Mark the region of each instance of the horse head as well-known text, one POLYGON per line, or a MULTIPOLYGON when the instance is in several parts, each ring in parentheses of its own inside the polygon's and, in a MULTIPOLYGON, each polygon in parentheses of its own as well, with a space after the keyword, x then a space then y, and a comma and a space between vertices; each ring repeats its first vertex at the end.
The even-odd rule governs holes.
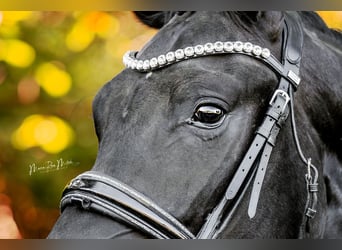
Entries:
POLYGON ((328 214, 327 191, 333 189, 325 184, 324 177, 333 176, 334 171, 326 171, 327 160, 329 153, 338 163, 341 156, 341 131, 337 130, 341 122, 341 104, 337 97, 342 95, 341 78, 341 51, 336 44, 342 40, 333 39, 330 31, 314 13, 293 14, 298 27, 285 22, 290 16, 280 12, 146 12, 137 14, 141 21, 160 30, 138 53, 128 53, 125 58, 127 68, 102 88, 93 102, 94 121, 99 142, 98 156, 91 172, 71 183, 62 202, 63 211, 49 237, 86 238, 128 238, 151 237, 163 230, 150 231, 143 229, 155 226, 167 231, 168 224, 186 238, 210 236, 217 238, 275 238, 320 237, 324 235, 328 214), (291 62, 290 71, 283 64, 285 56, 284 47, 301 58, 301 68, 298 61, 291 62), (291 122, 286 116, 295 118, 298 127, 295 131, 291 122), (83 192, 93 194, 86 199, 78 193, 85 186, 83 192), (114 212, 109 202, 116 203, 118 211, 114 212), (276 102, 280 111, 273 112, 273 107, 276 102), (134 227, 138 220, 142 225, 138 228, 134 227), (139 206, 139 211, 138 216, 133 210, 139 206), (152 223, 146 223, 142 217, 149 219, 152 223), (97 203, 98 193, 103 199, 97 203), (319 28, 314 28, 314 23, 319 23, 319 28), (293 37, 285 41, 289 33, 293 37), (126 212, 134 215, 127 217, 126 212), (302 25, 302 31, 296 31, 302 25))

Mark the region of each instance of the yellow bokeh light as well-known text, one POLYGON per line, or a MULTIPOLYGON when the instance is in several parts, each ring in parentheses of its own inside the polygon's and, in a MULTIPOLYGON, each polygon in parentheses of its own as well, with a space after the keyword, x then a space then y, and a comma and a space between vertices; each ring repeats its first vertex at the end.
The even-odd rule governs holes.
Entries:
POLYGON ((23 68, 27 67, 31 65, 35 59, 35 50, 28 44, 20 40, 14 39, 7 39, 3 40, 0 40, 0 59, 13 66, 23 68))
POLYGON ((63 150, 70 145, 73 139, 73 131, 67 123, 60 119, 56 117, 50 117, 36 127, 34 134, 38 144, 47 152, 52 153, 58 153, 63 150))
POLYGON ((15 132, 12 136, 12 144, 18 149, 24 150, 38 145, 34 137, 34 134, 29 131, 34 131, 35 127, 43 120, 42 116, 37 115, 33 115, 26 118, 21 125, 15 132))
POLYGON ((44 119, 38 123, 35 127, 34 132, 34 137, 38 145, 43 145, 49 142, 53 141, 57 134, 57 129, 58 129, 55 123, 49 119, 44 119))
POLYGON ((28 19, 32 17, 33 13, 32 11, 2 11, 1 13, 2 15, 3 23, 6 24, 12 25, 20 21, 28 19))
POLYGON ((79 21, 78 21, 71 30, 68 34, 66 38, 66 44, 67 46, 71 51, 78 52, 85 50, 91 43, 94 40, 95 36, 94 32, 89 30, 84 24, 83 22, 79 21))
POLYGON ((93 11, 84 13, 80 12, 75 15, 77 21, 67 35, 65 42, 68 48, 72 51, 76 52, 80 52, 88 48, 90 44, 94 41, 96 35, 102 38, 106 39, 109 35, 114 36, 119 30, 120 24, 117 18, 105 12, 99 11, 93 11))
POLYGON ((38 83, 50 96, 55 97, 60 97, 65 95, 70 91, 72 84, 72 80, 70 75, 65 71, 56 66, 55 64, 51 63, 42 63, 37 69, 35 73, 35 78, 38 83))
POLYGON ((72 143, 74 135, 72 128, 65 122, 59 118, 54 116, 31 115, 24 120, 17 130, 13 133, 12 138, 12 145, 16 148, 21 150, 25 150, 34 147, 38 146, 48 153, 55 154, 60 152, 66 148, 72 143))
POLYGON ((16 25, 1 25, 1 22, 0 25, 0 36, 3 38, 16 38, 20 36, 20 29, 19 25, 15 24, 16 25))
POLYGON ((94 11, 86 14, 81 21, 83 22, 84 26, 85 26, 91 31, 103 38, 106 38, 109 34, 110 33, 112 35, 116 34, 119 30, 120 25, 119 22, 116 17, 113 16, 107 13, 99 11, 94 11))
POLYGON ((97 29, 96 31, 99 36, 105 39, 110 35, 110 36, 114 36, 119 32, 120 28, 120 23, 117 18, 108 14, 106 14, 106 15, 99 19, 97 23, 97 29))
POLYGON ((323 19, 330 28, 341 29, 342 27, 342 11, 317 11, 317 12, 323 19))

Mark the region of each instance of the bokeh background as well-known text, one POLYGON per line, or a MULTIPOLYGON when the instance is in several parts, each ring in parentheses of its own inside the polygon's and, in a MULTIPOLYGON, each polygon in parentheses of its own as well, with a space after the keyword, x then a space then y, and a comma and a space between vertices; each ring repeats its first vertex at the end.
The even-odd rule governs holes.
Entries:
MULTIPOLYGON (((61 192, 70 179, 82 172, 90 169, 95 160, 97 151, 97 140, 94 130, 91 107, 94 96, 101 87, 123 69, 122 56, 127 50, 139 50, 157 31, 141 24, 131 12, 107 12, 99 11, 81 12, 60 12, 0 11, 0 238, 45 238, 59 215, 58 209, 61 192)), ((319 13, 331 28, 342 29, 342 11, 319 13)))

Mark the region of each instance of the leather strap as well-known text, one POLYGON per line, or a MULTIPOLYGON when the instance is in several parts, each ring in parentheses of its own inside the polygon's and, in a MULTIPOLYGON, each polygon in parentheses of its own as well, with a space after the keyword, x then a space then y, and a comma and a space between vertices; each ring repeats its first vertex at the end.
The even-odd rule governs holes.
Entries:
MULTIPOLYGON (((287 23, 286 21, 285 25, 287 26, 288 36, 286 50, 286 61, 294 65, 297 65, 299 70, 300 62, 302 57, 303 41, 304 39, 302 30, 301 23, 298 19, 299 19, 298 13, 288 12, 286 16, 287 23)), ((283 66, 287 67, 287 64, 283 66)), ((298 71, 297 74, 299 73, 298 71)))
POLYGON ((272 99, 275 99, 273 103, 271 100, 270 107, 267 112, 263 122, 257 131, 257 133, 253 141, 230 183, 226 192, 226 197, 229 201, 234 198, 238 192, 245 180, 247 175, 252 167, 255 161, 264 147, 266 142, 269 138, 271 136, 271 132, 273 128, 283 114, 285 110, 290 99, 284 91, 277 89, 273 95, 272 99))
POLYGON ((266 113, 266 116, 262 124, 259 128, 255 137, 236 172, 226 191, 225 197, 220 202, 214 209, 212 213, 208 216, 205 223, 196 237, 200 239, 205 239, 214 237, 217 233, 216 231, 222 228, 222 215, 229 205, 231 205, 236 208, 238 203, 241 199, 254 175, 255 171, 251 174, 251 170, 255 165, 259 164, 260 153, 268 140, 275 140, 275 135, 271 132, 285 111, 289 101, 289 98, 284 91, 277 89, 270 101, 270 107, 266 113), (234 204, 231 200, 235 198, 243 185, 246 184, 244 189, 237 198, 239 201, 234 204))
POLYGON ((149 199, 137 191, 113 178, 102 173, 93 171, 89 171, 80 175, 70 182, 70 183, 64 191, 60 206, 62 212, 67 205, 76 203, 79 204, 85 209, 93 210, 104 214, 110 217, 127 223, 134 227, 147 233, 153 237, 160 239, 176 238, 187 239, 191 239, 195 236, 189 231, 176 219, 171 215, 162 209, 149 199))
POLYGON ((261 158, 255 178, 252 191, 248 210, 248 214, 251 219, 255 216, 256 212, 257 205, 259 200, 260 193, 262 185, 266 172, 268 164, 273 148, 275 145, 276 139, 284 122, 286 121, 288 114, 288 110, 287 108, 287 112, 272 129, 269 137, 261 154, 261 158))
MULTIPOLYGON (((286 36, 288 38, 284 40, 284 53, 283 64, 285 69, 289 69, 289 72, 293 72, 297 75, 299 75, 299 71, 303 39, 302 29, 299 23, 294 16, 288 14, 287 17, 286 27, 284 37, 286 36)), ((248 212, 250 218, 253 218, 255 215, 263 181, 264 179, 268 163, 271 153, 275 143, 276 138, 282 125, 285 121, 287 119, 289 110, 287 108, 287 112, 278 123, 278 126, 273 127, 271 134, 274 134, 269 138, 273 138, 265 146, 264 150, 258 169, 253 186, 252 192, 249 205, 248 212)), ((281 77, 279 87, 288 93, 291 87, 290 82, 285 78, 281 77)))
POLYGON ((255 170, 251 171, 252 168, 258 167, 255 181, 252 189, 252 193, 248 210, 249 217, 253 218, 255 214, 260 194, 261 188, 270 156, 282 123, 285 122, 288 115, 288 109, 287 105, 290 99, 288 93, 292 85, 295 90, 300 83, 299 70, 302 44, 297 45, 296 42, 303 42, 302 31, 300 25, 291 14, 286 14, 285 23, 283 44, 284 48, 283 64, 281 64, 272 55, 267 62, 280 76, 280 80, 278 88, 273 95, 270 105, 263 122, 257 131, 257 133, 245 155, 226 191, 225 199, 221 200, 221 204, 212 211, 216 216, 209 215, 197 238, 204 238, 212 236, 223 230, 222 227, 228 224, 228 219, 221 224, 214 220, 220 220, 225 208, 229 207, 233 200, 237 200, 234 206, 239 202, 244 194, 246 189, 254 175, 255 170), (284 99, 276 94, 282 92, 284 99), (245 183, 244 192, 239 193, 245 183))

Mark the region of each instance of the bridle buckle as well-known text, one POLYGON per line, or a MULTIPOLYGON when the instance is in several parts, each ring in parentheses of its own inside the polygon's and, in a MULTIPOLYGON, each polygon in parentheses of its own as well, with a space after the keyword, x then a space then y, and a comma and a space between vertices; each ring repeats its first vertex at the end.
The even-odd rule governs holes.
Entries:
POLYGON ((288 94, 288 93, 283 90, 279 89, 277 89, 274 93, 269 103, 270 107, 271 106, 274 104, 276 97, 280 96, 281 97, 285 100, 283 107, 281 109, 281 113, 284 113, 286 107, 290 100, 291 100, 288 94))

